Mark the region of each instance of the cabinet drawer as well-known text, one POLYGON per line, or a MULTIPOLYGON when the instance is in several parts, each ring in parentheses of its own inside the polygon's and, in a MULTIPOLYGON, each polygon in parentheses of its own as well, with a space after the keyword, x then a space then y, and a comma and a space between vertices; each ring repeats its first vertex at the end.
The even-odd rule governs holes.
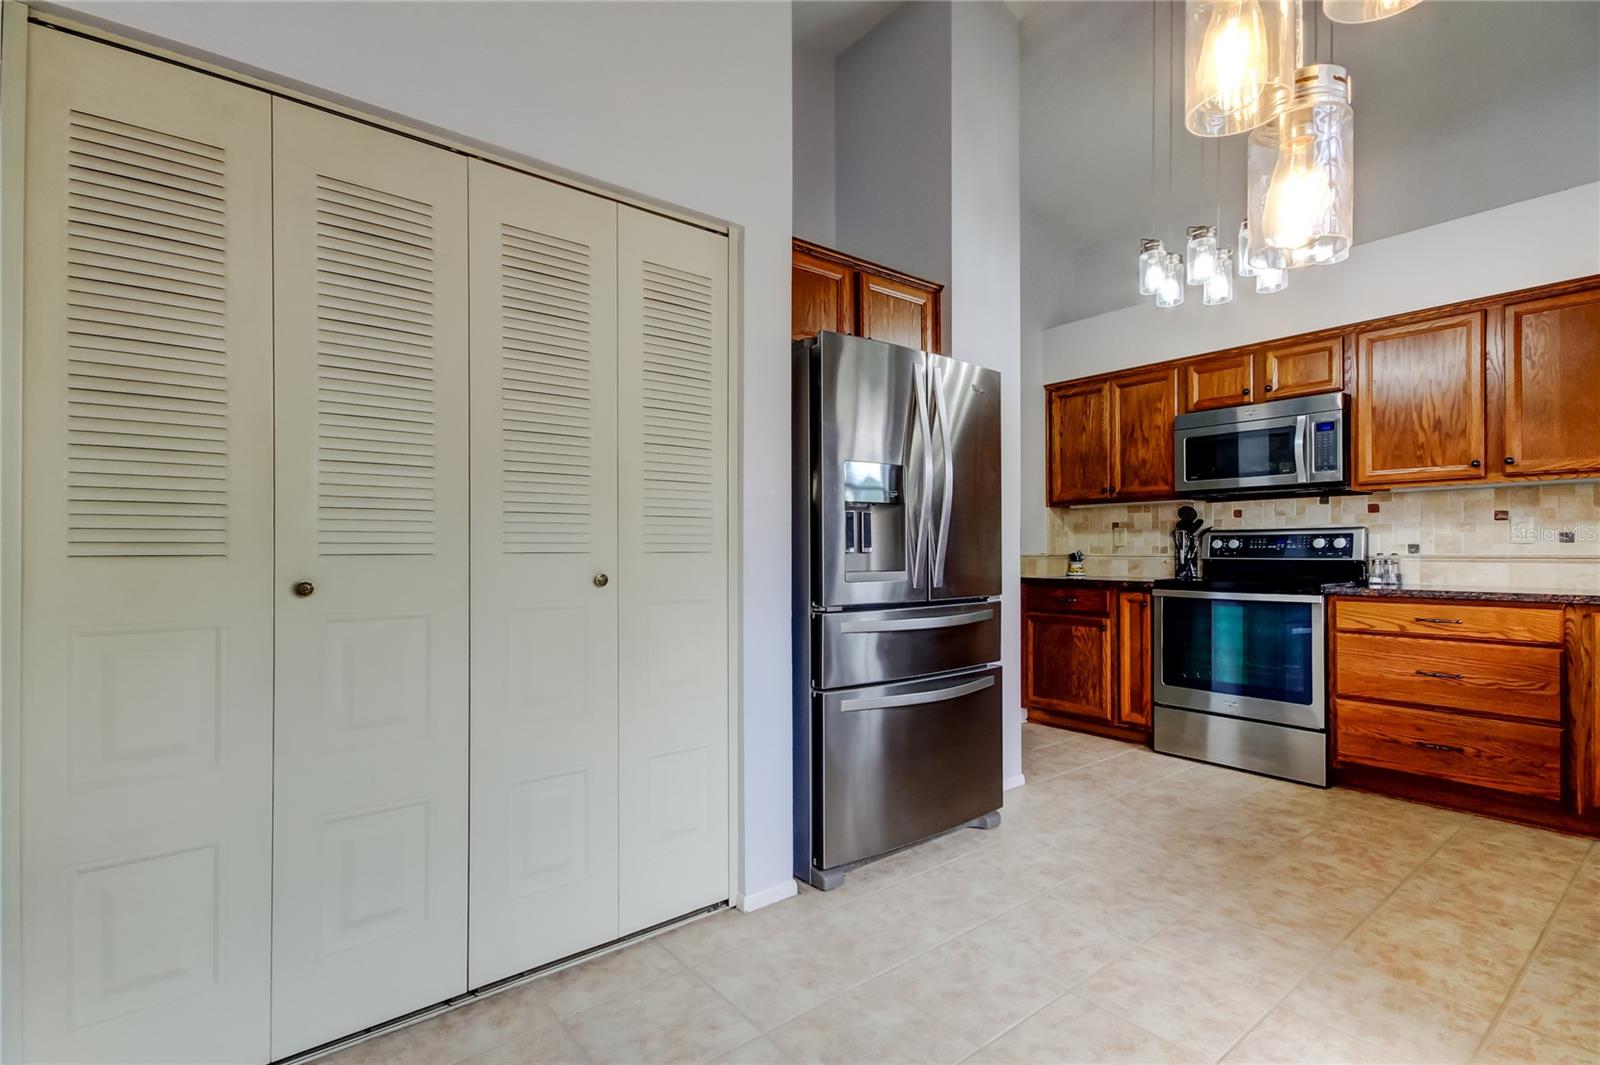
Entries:
POLYGON ((1340 633, 1337 638, 1336 690, 1340 695, 1414 703, 1552 722, 1561 720, 1562 654, 1560 648, 1340 633))
POLYGON ((1342 631, 1412 635, 1435 635, 1456 638, 1556 644, 1562 643, 1563 613, 1560 609, 1536 607, 1515 607, 1419 601, 1401 603, 1354 599, 1339 599, 1336 608, 1336 627, 1342 631))
POLYGON ((1105 588, 1059 586, 1055 585, 1029 585, 1025 591, 1026 606, 1028 610, 1044 612, 1065 612, 1100 615, 1108 615, 1110 611, 1110 592, 1105 588))
POLYGON ((1336 765, 1356 765, 1400 771, 1513 794, 1551 800, 1560 800, 1561 731, 1557 727, 1467 717, 1439 711, 1376 705, 1339 698, 1336 703, 1336 765))

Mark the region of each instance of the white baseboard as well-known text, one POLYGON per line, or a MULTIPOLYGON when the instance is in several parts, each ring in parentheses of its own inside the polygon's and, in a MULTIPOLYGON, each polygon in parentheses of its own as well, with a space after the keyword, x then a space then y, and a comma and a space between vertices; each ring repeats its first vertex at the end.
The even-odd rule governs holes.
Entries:
POLYGON ((1003 783, 1003 790, 1008 791, 1025 785, 1025 776, 1020 773, 1014 776, 1006 778, 1003 783))
POLYGON ((752 893, 745 893, 734 900, 734 904, 738 909, 748 912, 760 909, 794 896, 798 893, 797 883, 792 877, 752 893))

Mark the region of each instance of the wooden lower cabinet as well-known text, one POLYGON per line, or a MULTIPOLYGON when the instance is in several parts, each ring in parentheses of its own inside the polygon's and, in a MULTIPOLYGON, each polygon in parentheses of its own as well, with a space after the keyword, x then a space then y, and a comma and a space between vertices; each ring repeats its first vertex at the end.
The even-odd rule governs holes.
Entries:
POLYGON ((1471 602, 1431 599, 1336 597, 1330 600, 1331 755, 1335 782, 1564 830, 1600 836, 1600 741, 1594 728, 1600 705, 1597 646, 1600 641, 1600 607, 1471 602))
POLYGON ((1022 699, 1031 721, 1142 742, 1148 739, 1151 716, 1150 647, 1150 591, 1141 587, 1130 588, 1111 582, 1039 579, 1023 580, 1022 628, 1022 699))

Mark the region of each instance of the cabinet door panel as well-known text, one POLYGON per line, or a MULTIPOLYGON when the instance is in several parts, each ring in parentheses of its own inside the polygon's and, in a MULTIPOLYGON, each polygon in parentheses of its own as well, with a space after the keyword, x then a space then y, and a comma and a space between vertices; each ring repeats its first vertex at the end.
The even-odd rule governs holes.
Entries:
POLYGON ((1113 496, 1124 499, 1171 497, 1174 491, 1173 435, 1176 399, 1174 370, 1168 369, 1155 372, 1119 376, 1110 381, 1110 441, 1113 496))
POLYGON ((863 271, 859 275, 859 300, 860 334, 869 338, 926 351, 937 351, 939 292, 915 286, 890 278, 863 271))
POLYGON ((467 163, 459 155, 279 99, 273 113, 277 559, 274 753, 273 1058, 279 1058, 461 993, 466 989, 468 760, 467 163), (290 591, 302 579, 316 585, 309 598, 290 591))
POLYGON ((1047 390, 1048 505, 1104 501, 1109 497, 1111 482, 1108 398, 1108 388, 1103 382, 1047 390))
POLYGON ((1145 728, 1150 727, 1153 707, 1151 623, 1150 596, 1144 592, 1123 592, 1118 594, 1118 621, 1117 628, 1118 650, 1117 703, 1119 724, 1145 728))
POLYGON ((846 266, 796 249, 792 254, 792 339, 805 339, 825 330, 849 334, 855 332, 855 271, 846 266))
POLYGON ((1110 617, 1029 612, 1023 616, 1023 640, 1027 647, 1027 667, 1025 671, 1023 700, 1026 707, 1056 711, 1108 722, 1113 721, 1113 658, 1110 617))
POLYGON ((269 1060, 272 706, 272 456, 271 99, 263 93, 34 25, 29 32, 26 204, 27 290, 23 353, 22 626, 20 741, 20 934, 5 950, 20 957, 17 1061, 213 1062, 269 1060))
POLYGON ((1247 352, 1202 358, 1184 363, 1179 368, 1184 411, 1195 411, 1240 405, 1254 401, 1254 386, 1255 356, 1247 352))
POLYGON ((617 583, 595 586, 596 574, 617 575, 616 324, 616 203, 475 160, 471 165, 471 258, 472 513, 471 902, 469 982, 476 987, 617 938, 617 583))
POLYGON ((1298 345, 1268 349, 1261 353, 1259 377, 1263 399, 1285 398, 1341 390, 1343 386, 1343 342, 1341 337, 1298 345))
POLYGON ((1358 486, 1471 480, 1484 477, 1485 438, 1483 313, 1475 312, 1407 325, 1368 331, 1358 334, 1356 480, 1358 486))
POLYGON ((1505 422, 1507 456, 1502 464, 1506 475, 1576 474, 1600 472, 1600 291, 1592 291, 1508 306, 1504 313, 1506 401, 1505 422))
POLYGON ((620 930, 624 935, 729 897, 728 791, 729 775, 727 662, 728 614, 727 238, 624 206, 619 209, 618 277, 620 529, 619 540, 620 930))

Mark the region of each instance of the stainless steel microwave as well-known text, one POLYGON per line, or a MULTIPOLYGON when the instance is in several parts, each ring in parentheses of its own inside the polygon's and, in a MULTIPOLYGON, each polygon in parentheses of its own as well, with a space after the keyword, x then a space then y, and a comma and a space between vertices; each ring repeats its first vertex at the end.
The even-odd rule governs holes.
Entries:
POLYGON ((1176 417, 1174 451, 1176 492, 1181 496, 1200 497, 1210 496, 1233 497, 1254 494, 1281 495, 1338 491, 1348 488, 1348 395, 1331 393, 1186 414, 1176 417))

